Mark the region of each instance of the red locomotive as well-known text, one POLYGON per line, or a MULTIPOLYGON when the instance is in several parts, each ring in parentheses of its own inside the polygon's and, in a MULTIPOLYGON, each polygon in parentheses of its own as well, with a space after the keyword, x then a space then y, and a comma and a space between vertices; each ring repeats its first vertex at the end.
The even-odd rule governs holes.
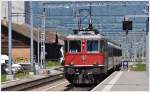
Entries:
MULTIPOLYGON (((116 69, 120 67, 121 65, 121 61, 122 51, 119 44, 119 47, 117 44, 113 43, 108 40, 103 37, 105 36, 100 35, 97 30, 94 30, 92 26, 91 19, 90 19, 89 27, 86 29, 84 29, 74 30, 74 34, 73 35, 69 35, 66 37, 65 46, 64 68, 64 70, 65 76, 70 83, 75 84, 95 84, 99 83, 100 79, 108 73, 108 71, 116 69)), ((91 18, 91 16, 89 17, 91 18)))
POLYGON ((77 34, 79 35, 71 35, 67 36, 67 40, 65 42, 65 56, 64 65, 65 75, 66 77, 71 83, 76 84, 84 84, 82 83, 88 84, 99 83, 99 79, 105 75, 109 70, 119 68, 121 65, 120 58, 121 60, 122 52, 120 46, 117 45, 111 42, 110 42, 101 35, 99 34, 94 34, 96 33, 92 30, 85 31, 79 30, 81 31, 77 34))

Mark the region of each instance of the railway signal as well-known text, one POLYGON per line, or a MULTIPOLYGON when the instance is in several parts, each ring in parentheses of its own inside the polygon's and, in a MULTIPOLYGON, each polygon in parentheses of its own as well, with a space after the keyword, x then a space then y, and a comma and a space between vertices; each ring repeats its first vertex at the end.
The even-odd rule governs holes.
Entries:
POLYGON ((125 17, 123 23, 122 21, 123 26, 123 30, 125 30, 127 36, 128 34, 128 30, 132 30, 132 21, 128 19, 125 17))

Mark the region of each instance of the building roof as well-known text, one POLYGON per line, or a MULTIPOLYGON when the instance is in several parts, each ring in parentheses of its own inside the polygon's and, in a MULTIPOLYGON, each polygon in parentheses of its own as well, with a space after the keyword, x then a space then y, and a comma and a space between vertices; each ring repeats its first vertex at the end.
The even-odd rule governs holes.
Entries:
MULTIPOLYGON (((20 25, 18 24, 12 23, 12 27, 13 31, 14 31, 20 34, 26 36, 24 37, 30 38, 30 26, 25 24, 20 25)), ((56 36, 56 32, 52 32, 51 30, 47 31, 46 31, 45 35, 46 33, 45 37, 46 35, 45 43, 55 43, 56 36)), ((38 31, 35 27, 33 30, 33 34, 34 38, 33 36, 34 41, 36 41, 37 43, 38 39, 38 31)), ((64 40, 66 38, 60 35, 58 35, 58 44, 63 45, 64 44, 64 40)), ((7 27, 8 27, 8 23, 3 20, 2 19, 1 25, 7 27)))

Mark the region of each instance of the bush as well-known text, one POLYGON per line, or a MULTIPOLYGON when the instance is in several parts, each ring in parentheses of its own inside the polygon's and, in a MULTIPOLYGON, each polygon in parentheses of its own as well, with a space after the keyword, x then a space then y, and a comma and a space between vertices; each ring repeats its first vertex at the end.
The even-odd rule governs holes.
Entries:
POLYGON ((130 66, 130 70, 135 71, 146 71, 146 64, 138 64, 130 66))
MULTIPOLYGON (((29 72, 24 72, 20 71, 16 73, 16 78, 23 79, 23 78, 27 78, 29 76, 29 72)), ((6 76, 6 74, 2 74, 1 77, 1 82, 9 81, 6 79, 7 74, 6 76)))
POLYGON ((3 82, 7 81, 6 76, 6 74, 2 74, 1 77, 1 82, 3 82))
POLYGON ((46 67, 59 66, 61 66, 60 62, 56 61, 48 61, 46 65, 46 67))
POLYGON ((24 72, 20 71, 16 73, 16 78, 21 78, 19 79, 25 78, 29 76, 29 72, 24 72))

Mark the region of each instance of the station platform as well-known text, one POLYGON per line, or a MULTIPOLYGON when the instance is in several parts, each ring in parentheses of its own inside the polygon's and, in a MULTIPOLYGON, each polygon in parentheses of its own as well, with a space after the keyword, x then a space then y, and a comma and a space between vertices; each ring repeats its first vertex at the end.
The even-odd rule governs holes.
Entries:
POLYGON ((1 88, 11 87, 12 86, 21 84, 34 81, 46 78, 50 76, 56 75, 62 73, 62 71, 56 70, 54 70, 60 67, 53 67, 48 70, 50 70, 50 74, 34 75, 31 75, 27 77, 26 78, 13 80, 4 82, 1 83, 1 88))
POLYGON ((147 76, 146 72, 142 72, 130 71, 117 71, 113 73, 103 81, 94 88, 93 87, 92 91, 148 91, 149 86, 148 85, 148 74, 147 76))

